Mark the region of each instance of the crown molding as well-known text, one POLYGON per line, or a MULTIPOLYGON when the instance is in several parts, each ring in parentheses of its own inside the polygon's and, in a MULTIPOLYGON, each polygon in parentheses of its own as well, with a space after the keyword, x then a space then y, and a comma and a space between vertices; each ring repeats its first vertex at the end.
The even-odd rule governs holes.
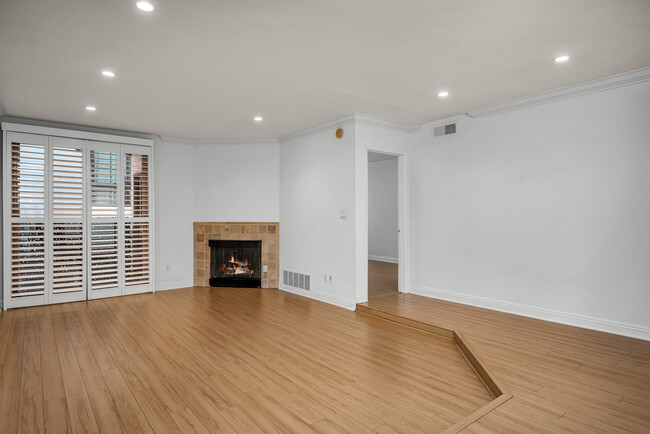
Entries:
POLYGON ((352 114, 340 117, 294 132, 278 137, 278 142, 282 143, 329 129, 334 128, 341 128, 348 125, 357 124, 383 128, 406 133, 419 129, 420 125, 409 126, 358 113, 352 114))
POLYGON ((258 144, 262 145, 267 144, 278 144, 277 139, 270 138, 266 139, 201 139, 197 140, 176 138, 164 136, 157 136, 163 142, 172 142, 184 144, 197 145, 217 145, 240 144, 258 144))
POLYGON ((481 118, 543 104, 565 99, 598 92, 648 81, 650 81, 650 67, 604 78, 539 94, 493 105, 485 108, 469 111, 465 114, 473 118, 481 118))
POLYGON ((313 134, 336 127, 337 128, 341 128, 353 124, 355 121, 355 114, 335 118, 320 124, 314 125, 305 129, 300 130, 284 135, 277 137, 278 143, 282 143, 313 134))
POLYGON ((359 114, 354 114, 356 122, 360 124, 365 125, 384 128, 400 132, 406 133, 418 130, 420 128, 421 124, 410 125, 410 126, 378 118, 369 115, 359 114))

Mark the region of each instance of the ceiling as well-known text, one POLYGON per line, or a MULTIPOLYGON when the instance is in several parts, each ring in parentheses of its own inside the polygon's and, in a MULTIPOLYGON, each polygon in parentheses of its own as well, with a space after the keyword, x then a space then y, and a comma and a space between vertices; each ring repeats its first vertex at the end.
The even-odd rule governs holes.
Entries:
POLYGON ((650 0, 494 0, 489 2, 473 0, 320 0, 316 1, 286 0, 156 0, 154 13, 147 14, 137 9, 132 0, 1 0, 0 5, 0 92, 8 115, 149 133, 188 139, 273 138, 343 115, 361 113, 408 125, 434 120, 501 102, 650 66, 650 0), (552 59, 567 52, 572 59, 564 64, 555 64, 552 59), (100 71, 109 68, 118 74, 113 80, 102 76, 100 71), (451 94, 443 100, 437 92, 444 89, 451 94), (84 110, 87 104, 97 106, 95 113, 84 110), (252 121, 255 115, 263 116, 263 122, 252 121))

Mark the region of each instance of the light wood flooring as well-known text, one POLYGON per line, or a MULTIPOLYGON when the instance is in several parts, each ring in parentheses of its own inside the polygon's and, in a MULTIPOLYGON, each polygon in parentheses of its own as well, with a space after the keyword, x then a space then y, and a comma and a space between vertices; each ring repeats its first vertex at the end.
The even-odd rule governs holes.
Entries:
MULTIPOLYGON (((85 302, 13 310, 0 314, 0 433, 81 432, 163 432, 439 432, 492 399, 455 346, 448 340, 424 332, 273 289, 256 290, 246 289, 189 288, 179 290, 85 302)), ((595 398, 599 399, 618 397, 617 391, 595 398)), ((640 393, 628 405, 638 405, 640 393)), ((636 419, 625 426, 638 427, 636 419)))
POLYGON ((459 331, 495 375, 514 397, 480 419, 462 432, 475 433, 489 432, 510 433, 532 432, 539 433, 576 432, 595 433, 650 433, 650 342, 497 312, 413 295, 399 293, 370 299, 367 306, 419 321, 459 331))
POLYGON ((398 289, 398 264, 391 263, 372 260, 368 260, 368 297, 372 298, 385 295, 386 294, 397 293, 398 289))

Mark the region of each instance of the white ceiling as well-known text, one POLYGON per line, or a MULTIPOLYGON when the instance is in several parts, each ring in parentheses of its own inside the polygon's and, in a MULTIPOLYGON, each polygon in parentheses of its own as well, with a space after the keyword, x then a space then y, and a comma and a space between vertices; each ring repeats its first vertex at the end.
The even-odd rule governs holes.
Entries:
POLYGON ((442 118, 500 102, 650 66, 650 1, 640 0, 451 0, 311 0, 158 0, 152 15, 136 10, 133 0, 0 0, 0 88, 8 115, 144 132, 189 139, 276 137, 343 115, 357 112, 409 125, 442 118), (552 58, 565 52, 573 56, 568 64, 556 65, 552 58), (113 68, 118 76, 111 80, 100 75, 102 68, 113 68), (445 101, 435 95, 443 88, 451 93, 445 101), (93 114, 83 109, 90 103, 98 108, 93 114), (260 124, 251 119, 257 114, 265 118, 260 124))

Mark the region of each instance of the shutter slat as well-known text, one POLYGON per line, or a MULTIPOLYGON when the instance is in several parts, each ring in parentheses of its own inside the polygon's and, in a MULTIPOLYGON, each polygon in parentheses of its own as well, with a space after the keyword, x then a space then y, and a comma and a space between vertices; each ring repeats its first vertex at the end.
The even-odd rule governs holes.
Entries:
POLYGON ((79 222, 66 223, 53 223, 53 255, 52 259, 53 293, 83 291, 83 224, 79 222))
POLYGON ((117 256, 118 248, 118 239, 117 235, 118 223, 103 223, 101 224, 92 224, 91 229, 91 290, 99 290, 118 287, 118 260, 117 256))
POLYGON ((11 228, 11 239, 20 240, 11 244, 18 246, 12 249, 11 258, 12 262, 11 273, 11 297, 20 297, 38 295, 43 295, 45 286, 45 226, 43 222, 37 223, 12 223, 11 228))
POLYGON ((137 217, 145 218, 149 216, 149 174, 148 155, 127 153, 125 155, 124 180, 124 214, 126 218, 137 217))
POLYGON ((118 164, 117 153, 111 152, 90 150, 90 176, 89 180, 90 186, 91 217, 116 217, 118 210, 117 190, 118 164))
POLYGON ((125 285, 130 285, 145 284, 149 283, 149 223, 145 222, 125 223, 125 285))
POLYGON ((11 143, 11 217, 24 217, 44 219, 45 215, 45 146, 16 143, 11 143))
POLYGON ((70 148, 52 147, 52 215, 57 218, 81 218, 83 215, 84 201, 83 188, 83 153, 81 149, 70 148), (74 171, 68 170, 74 167, 74 171))

